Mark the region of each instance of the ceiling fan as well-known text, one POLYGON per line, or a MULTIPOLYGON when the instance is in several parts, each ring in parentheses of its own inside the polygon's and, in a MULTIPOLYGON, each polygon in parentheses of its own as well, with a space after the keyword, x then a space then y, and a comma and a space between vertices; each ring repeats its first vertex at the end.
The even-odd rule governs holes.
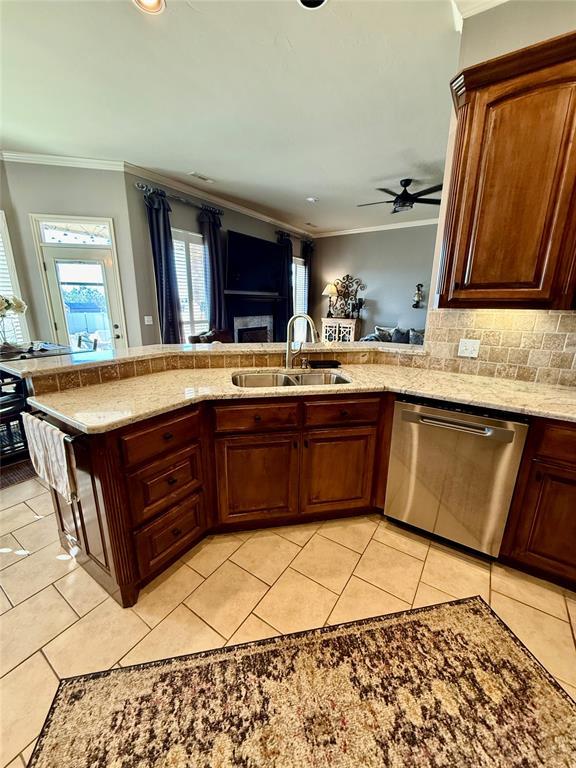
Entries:
POLYGON ((400 184, 402 191, 398 193, 386 188, 376 188, 379 190, 393 196, 394 200, 389 200, 363 204, 356 206, 361 207, 383 204, 393 204, 392 214, 411 209, 415 203, 421 203, 433 205, 440 205, 441 201, 439 198, 433 198, 423 199, 424 196, 438 191, 442 189, 442 184, 435 185, 411 194, 407 188, 412 184, 413 179, 408 178, 400 180, 400 184))

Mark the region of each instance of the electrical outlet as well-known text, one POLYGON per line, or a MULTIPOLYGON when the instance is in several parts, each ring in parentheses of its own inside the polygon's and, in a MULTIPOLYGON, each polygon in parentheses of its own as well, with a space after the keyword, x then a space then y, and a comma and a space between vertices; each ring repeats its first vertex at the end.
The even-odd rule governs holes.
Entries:
POLYGON ((144 324, 149 326, 153 325, 153 320, 152 316, 144 316, 144 324))
POLYGON ((458 350, 458 357, 477 358, 479 353, 480 344, 480 340, 474 339, 461 339, 459 343, 458 350))

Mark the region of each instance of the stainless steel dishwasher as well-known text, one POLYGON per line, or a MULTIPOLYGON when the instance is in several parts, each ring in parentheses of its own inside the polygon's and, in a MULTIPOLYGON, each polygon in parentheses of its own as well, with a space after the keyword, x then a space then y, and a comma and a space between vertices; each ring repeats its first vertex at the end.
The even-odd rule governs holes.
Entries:
POLYGON ((492 556, 498 555, 528 427, 519 417, 467 408, 463 406, 434 407, 430 402, 408 398, 395 403, 390 460, 385 507, 385 515, 492 556))

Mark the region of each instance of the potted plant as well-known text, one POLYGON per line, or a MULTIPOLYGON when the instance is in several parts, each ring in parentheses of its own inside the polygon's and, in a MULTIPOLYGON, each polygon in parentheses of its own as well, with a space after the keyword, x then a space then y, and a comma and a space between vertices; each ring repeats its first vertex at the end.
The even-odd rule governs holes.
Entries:
POLYGON ((0 353, 5 353, 17 351, 18 347, 11 343, 8 339, 6 324, 6 320, 17 315, 23 315, 27 309, 27 305, 20 297, 14 296, 8 296, 0 295, 0 353))

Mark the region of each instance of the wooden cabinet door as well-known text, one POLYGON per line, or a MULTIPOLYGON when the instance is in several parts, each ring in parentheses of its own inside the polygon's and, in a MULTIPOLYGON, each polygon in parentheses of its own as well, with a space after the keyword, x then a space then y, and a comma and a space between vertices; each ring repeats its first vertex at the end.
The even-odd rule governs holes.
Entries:
POLYGON ((300 438, 298 433, 256 434, 249 436, 219 438, 216 442, 216 461, 220 524, 241 521, 265 521, 269 519, 294 516, 298 514, 298 487, 300 438))
POLYGON ((371 507, 371 494, 374 466, 376 435, 376 427, 353 428, 309 431, 304 433, 302 456, 302 463, 300 497, 300 510, 305 514, 366 508, 371 507))
POLYGON ((511 515, 510 528, 503 544, 503 552, 506 560, 533 568, 543 575, 557 578, 572 585, 576 585, 576 467, 564 467, 536 459, 531 461, 526 483, 514 505, 511 515))
POLYGON ((576 58, 472 91, 458 110, 458 128, 444 241, 444 271, 439 307, 526 307, 571 308, 576 286, 576 155, 576 58))

